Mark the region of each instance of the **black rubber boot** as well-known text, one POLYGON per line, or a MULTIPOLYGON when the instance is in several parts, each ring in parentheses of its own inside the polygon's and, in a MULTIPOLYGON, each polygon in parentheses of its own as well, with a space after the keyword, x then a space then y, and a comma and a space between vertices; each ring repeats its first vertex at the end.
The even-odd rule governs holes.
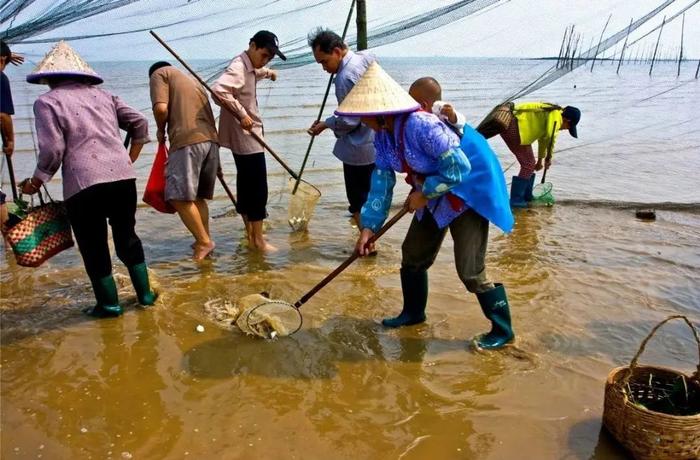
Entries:
POLYGON ((382 324, 386 327, 394 328, 422 323, 426 319, 425 314, 428 292, 428 278, 426 270, 418 271, 411 271, 405 268, 401 268, 401 281, 403 296, 403 307, 402 311, 397 317, 383 319, 382 324))
POLYGON ((509 342, 513 340, 515 336, 512 328, 508 302, 505 290, 502 284, 496 283, 494 288, 488 291, 476 294, 484 314, 492 323, 492 328, 489 333, 481 335, 476 338, 476 343, 478 347, 485 349, 495 349, 500 348, 509 342))
POLYGON ((118 294, 116 284, 112 274, 99 279, 91 280, 93 289, 97 302, 95 306, 83 311, 90 316, 101 318, 110 317, 117 317, 123 314, 123 310, 118 301, 118 294))

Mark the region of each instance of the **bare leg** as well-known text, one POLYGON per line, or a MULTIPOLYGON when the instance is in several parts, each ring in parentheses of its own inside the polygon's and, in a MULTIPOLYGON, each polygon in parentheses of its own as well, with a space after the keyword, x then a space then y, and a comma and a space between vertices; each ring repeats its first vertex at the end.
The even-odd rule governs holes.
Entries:
POLYGON ((215 245, 211 239, 204 225, 198 208, 195 202, 187 201, 171 200, 170 202, 177 211, 182 221, 195 239, 193 259, 200 260, 207 256, 214 249, 215 245))
POLYGON ((194 202, 199 212, 203 227, 208 235, 210 235, 209 220, 209 211, 208 206, 206 200, 202 199, 198 199, 194 202))
MULTIPOLYGON (((0 205, 0 226, 4 232, 6 223, 9 219, 9 215, 6 203, 5 204, 0 205)), ((11 249, 9 242, 3 232, 3 238, 5 246, 5 249, 11 249)))
POLYGON ((247 222, 250 226, 250 230, 248 236, 249 244, 259 250, 265 252, 273 252, 277 250, 277 248, 269 244, 265 239, 263 233, 263 220, 259 221, 247 222))

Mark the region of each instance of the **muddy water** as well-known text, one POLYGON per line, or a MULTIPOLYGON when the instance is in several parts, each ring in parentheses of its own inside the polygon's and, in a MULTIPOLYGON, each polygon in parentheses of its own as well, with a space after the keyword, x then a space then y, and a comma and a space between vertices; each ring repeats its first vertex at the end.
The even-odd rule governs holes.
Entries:
MULTIPOLYGON (((308 234, 291 234, 286 219, 286 179, 271 162, 268 238, 281 249, 270 257, 250 253, 241 238, 242 224, 220 189, 212 205, 212 232, 218 244, 215 257, 197 265, 188 259, 189 236, 177 219, 140 206, 136 224, 162 295, 155 308, 139 309, 120 262, 114 263, 126 312, 123 318, 95 321, 79 313, 93 300, 77 251, 64 251, 39 269, 19 268, 7 253, 2 256, 1 363, 1 458, 456 458, 473 459, 528 458, 617 459, 625 456, 601 429, 604 380, 611 368, 629 362, 647 331, 670 313, 700 318, 700 212, 696 178, 698 134, 685 121, 692 115, 685 109, 668 110, 678 99, 700 102, 695 82, 641 104, 636 101, 676 86, 675 75, 649 80, 634 74, 618 79, 604 66, 594 74, 556 84, 540 97, 561 99, 576 81, 581 108, 590 116, 586 137, 600 143, 561 153, 551 174, 558 202, 554 207, 518 211, 515 231, 507 237, 492 227, 488 257, 489 276, 507 286, 518 338, 514 346, 496 354, 471 350, 468 339, 489 328, 474 297, 466 294, 453 268, 452 244, 448 237, 431 273, 427 323, 398 331, 382 329, 378 319, 398 311, 401 299, 398 275, 401 242, 408 225, 408 217, 384 236, 378 257, 359 261, 302 307, 305 328, 290 338, 268 341, 246 337, 204 308, 207 301, 233 300, 254 292, 268 291, 272 297, 294 302, 349 255, 356 233, 345 216, 342 172, 326 152, 333 139, 320 137, 307 179, 324 191, 308 234), (658 203, 655 223, 635 220, 633 202, 658 203), (614 130, 602 121, 621 106, 628 112, 614 130), (655 122, 665 127, 622 136, 619 132, 655 122)), ((258 92, 263 113, 273 118, 268 139, 297 167, 306 141, 299 132, 313 117, 324 75, 310 67, 291 71, 285 85, 258 92), (310 106, 290 116, 298 89, 306 84, 310 106)), ((462 99, 469 119, 484 111, 489 100, 466 103, 481 80, 491 99, 506 91, 483 82, 503 64, 475 64, 422 66, 408 60, 386 66, 404 83, 425 73, 437 73, 451 99, 462 99)), ((645 355, 647 361, 690 371, 697 362, 690 334, 679 322, 662 330, 645 355)), ((34 167, 28 112, 36 88, 25 88, 17 73, 11 74, 18 104, 17 130, 24 141, 14 160, 20 178, 34 167)), ((120 79, 110 86, 136 107, 148 107, 144 86, 131 88, 120 79)), ((141 77, 149 63, 128 66, 101 65, 106 75, 141 77)), ((139 187, 143 187, 153 153, 145 152, 139 166, 139 187)), ((532 62, 521 64, 523 80, 543 70, 532 62)), ((505 168, 512 161, 500 141, 493 141, 505 168)), ((235 170, 227 157, 225 171, 231 183, 235 170)), ((408 190, 401 184, 395 194, 397 205, 408 190)), ((60 177, 55 178, 50 189, 60 197, 60 177)), ((561 149, 578 145, 562 136, 561 149)), ((517 88, 516 80, 504 82, 504 87, 517 88)))

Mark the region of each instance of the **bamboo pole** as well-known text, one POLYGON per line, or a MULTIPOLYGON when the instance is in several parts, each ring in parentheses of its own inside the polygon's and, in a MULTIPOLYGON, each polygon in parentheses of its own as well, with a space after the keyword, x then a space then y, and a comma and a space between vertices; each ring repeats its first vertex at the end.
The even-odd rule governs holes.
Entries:
MULTIPOLYGON (((576 41, 574 42, 574 46, 572 52, 571 68, 573 71, 575 61, 577 60, 576 53, 576 52, 579 48, 579 43, 581 38, 581 34, 577 34, 576 41)), ((579 52, 579 59, 580 57, 580 50, 579 52)))
MULTIPOLYGON (((299 173, 292 191, 292 195, 296 194, 302 176, 312 147, 316 136, 311 136, 299 173)), ((323 114, 331 86, 335 73, 330 75, 319 112, 316 121, 319 122, 323 114)), ((342 35, 341 39, 344 43, 355 6, 355 0, 352 0, 351 4, 342 35)))
POLYGON ((367 39, 367 31, 366 8, 366 0, 357 0, 357 13, 356 17, 357 37, 357 51, 366 50, 368 46, 367 39))
POLYGON ((649 72, 649 76, 651 76, 653 71, 654 63, 659 45, 660 40, 664 25, 665 25, 666 16, 664 16, 662 23, 657 40, 657 41, 652 58, 651 64, 649 72))
POLYGON ((596 58, 598 54, 602 40, 604 34, 607 27, 612 16, 612 14, 610 14, 601 33, 600 37, 592 63, 591 67, 591 71, 592 73, 596 60, 596 58))
MULTIPOLYGON (((211 88, 166 42, 165 42, 151 29, 150 34, 177 59, 204 88, 207 89, 214 99, 220 103, 222 108, 229 111, 238 119, 237 115, 233 108, 225 101, 221 99, 215 94, 211 88)), ((273 157, 287 172, 292 178, 296 179, 298 176, 266 142, 258 135, 254 131, 249 131, 249 135, 260 144, 261 147, 269 152, 273 157)))
POLYGON ((556 66, 557 70, 561 65, 562 54, 564 50, 564 44, 566 40, 568 31, 569 30, 569 26, 567 26, 564 33, 559 52, 557 61, 556 66))
POLYGON ((616 74, 620 75, 619 74, 620 67, 622 63, 624 57, 624 53, 627 45, 628 39, 633 21, 633 18, 631 18, 627 33, 621 52, 619 60, 616 74))
POLYGON ((563 67, 565 67, 569 65, 570 54, 575 25, 572 25, 570 33, 568 38, 566 47, 564 55, 563 67))
POLYGON ((685 14, 684 12, 682 19, 682 29, 681 34, 680 49, 678 57, 678 61, 677 78, 680 76, 681 64, 681 62, 683 58, 683 48, 684 34, 684 30, 685 14))

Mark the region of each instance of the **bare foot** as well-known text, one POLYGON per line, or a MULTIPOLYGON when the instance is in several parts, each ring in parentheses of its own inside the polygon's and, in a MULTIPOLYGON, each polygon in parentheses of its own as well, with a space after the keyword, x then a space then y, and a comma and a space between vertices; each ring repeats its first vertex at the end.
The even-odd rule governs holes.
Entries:
POLYGON ((216 245, 215 245, 214 241, 210 241, 209 244, 194 243, 194 247, 193 258, 195 260, 202 260, 210 254, 214 249, 216 245))
POLYGON ((251 245, 256 249, 260 251, 266 253, 270 253, 275 252, 279 249, 274 246, 270 244, 266 241, 263 239, 261 239, 257 241, 250 241, 251 245))

